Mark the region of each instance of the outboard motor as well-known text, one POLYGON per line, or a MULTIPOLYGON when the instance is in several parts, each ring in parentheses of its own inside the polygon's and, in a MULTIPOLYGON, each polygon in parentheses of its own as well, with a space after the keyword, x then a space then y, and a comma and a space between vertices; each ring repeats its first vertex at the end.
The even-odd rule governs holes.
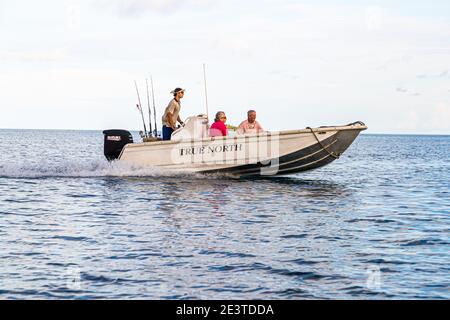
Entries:
POLYGON ((104 154, 108 161, 111 161, 119 158, 120 155, 124 146, 130 143, 133 143, 133 138, 130 132, 125 130, 103 130, 104 138, 104 154))

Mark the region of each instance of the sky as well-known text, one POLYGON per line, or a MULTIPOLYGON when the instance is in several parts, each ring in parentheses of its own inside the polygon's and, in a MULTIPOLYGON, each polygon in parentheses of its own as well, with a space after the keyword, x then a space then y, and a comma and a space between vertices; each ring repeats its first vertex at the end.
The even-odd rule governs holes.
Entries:
POLYGON ((202 65, 206 63, 209 110, 210 119, 219 110, 225 111, 230 124, 237 125, 246 118, 247 109, 256 109, 259 123, 268 130, 286 130, 325 125, 341 125, 360 120, 369 126, 369 133, 450 134, 450 1, 385 1, 215 0, 27 0, 0 0, 0 128, 53 129, 100 129, 119 128, 133 130, 141 129, 141 118, 135 106, 137 99, 133 80, 138 82, 143 105, 147 107, 145 79, 153 77, 159 128, 161 115, 171 98, 170 91, 179 86, 187 90, 182 102, 181 118, 206 112, 202 65))

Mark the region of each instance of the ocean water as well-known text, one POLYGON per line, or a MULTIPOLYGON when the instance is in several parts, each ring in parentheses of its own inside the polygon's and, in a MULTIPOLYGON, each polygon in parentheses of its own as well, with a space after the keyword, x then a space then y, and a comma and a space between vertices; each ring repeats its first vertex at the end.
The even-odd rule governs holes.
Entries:
POLYGON ((178 175, 155 169, 136 169, 117 164, 109 164, 102 158, 103 139, 101 131, 0 130, 0 299, 139 299, 450 299, 450 136, 361 135, 340 159, 323 168, 287 177, 245 180, 229 179, 220 176, 178 175))

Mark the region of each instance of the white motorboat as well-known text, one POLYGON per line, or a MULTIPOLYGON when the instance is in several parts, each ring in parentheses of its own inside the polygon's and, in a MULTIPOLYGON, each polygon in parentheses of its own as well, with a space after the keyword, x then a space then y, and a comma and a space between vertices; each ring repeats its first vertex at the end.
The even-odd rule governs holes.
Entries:
POLYGON ((340 157, 362 131, 367 129, 366 125, 360 121, 342 126, 330 126, 275 132, 266 132, 257 134, 233 135, 225 137, 208 137, 208 118, 204 115, 187 118, 184 126, 173 132, 171 141, 164 141, 158 140, 149 142, 133 143, 132 135, 127 130, 104 130, 104 137, 105 141, 104 152, 108 160, 116 160, 140 167, 159 167, 174 171, 202 173, 223 173, 239 177, 254 176, 287 175, 320 167, 330 163, 340 157))

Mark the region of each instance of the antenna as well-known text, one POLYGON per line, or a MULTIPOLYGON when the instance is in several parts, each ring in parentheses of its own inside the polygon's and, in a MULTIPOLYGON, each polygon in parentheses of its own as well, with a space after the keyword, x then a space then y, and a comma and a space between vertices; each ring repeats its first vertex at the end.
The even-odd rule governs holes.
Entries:
POLYGON ((206 73, 206 66, 207 65, 203 64, 203 68, 204 82, 205 95, 206 107, 206 114, 208 119, 209 119, 208 102, 207 90, 206 73))

